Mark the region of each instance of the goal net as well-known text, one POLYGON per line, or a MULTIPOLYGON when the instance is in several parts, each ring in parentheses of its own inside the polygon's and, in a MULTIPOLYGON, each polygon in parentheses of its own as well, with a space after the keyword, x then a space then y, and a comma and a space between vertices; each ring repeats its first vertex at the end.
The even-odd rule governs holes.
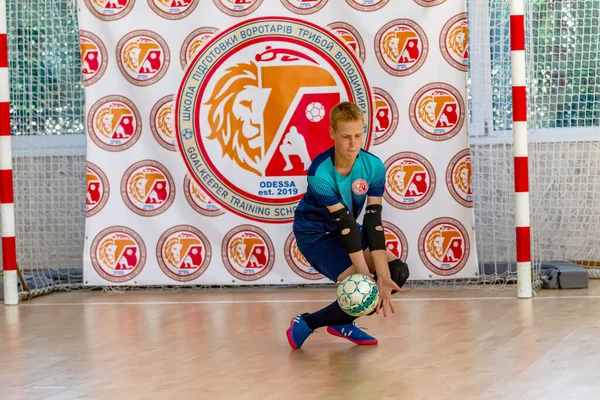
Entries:
MULTIPOLYGON (((20 288, 22 299, 54 290, 83 287, 82 254, 85 235, 86 136, 84 126, 84 94, 81 72, 77 9, 75 0, 7 0, 16 229, 18 260, 26 285, 20 288)), ((564 0, 560 2, 528 0, 526 4, 526 41, 530 147, 531 236, 535 287, 540 286, 540 269, 543 261, 556 260, 580 261, 590 268, 597 267, 600 233, 600 115, 600 2, 591 0, 564 0)), ((478 257, 480 264, 480 278, 474 283, 496 283, 516 280, 513 163, 511 121, 511 75, 508 0, 470 1, 468 7, 470 30, 469 117, 478 257)))

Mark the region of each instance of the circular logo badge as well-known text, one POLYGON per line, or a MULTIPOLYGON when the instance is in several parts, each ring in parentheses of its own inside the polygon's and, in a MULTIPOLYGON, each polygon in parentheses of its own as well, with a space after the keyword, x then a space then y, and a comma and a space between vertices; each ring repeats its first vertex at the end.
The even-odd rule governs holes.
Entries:
POLYGON ((384 194, 384 198, 392 205, 397 208, 404 210, 411 210, 419 208, 428 202, 434 194, 436 183, 435 171, 430 162, 422 156, 416 153, 408 152, 402 152, 395 155, 390 158, 385 162, 386 170, 386 185, 384 194))
POLYGON ((235 278, 245 281, 255 281, 267 275, 272 269, 274 264, 275 256, 273 245, 268 235, 260 228, 250 225, 243 225, 235 228, 228 232, 225 236, 222 243, 222 256, 225 267, 235 278))
MULTIPOLYGON (((312 159, 332 146, 334 142, 326 135, 329 125, 327 114, 339 101, 352 100, 364 111, 365 126, 370 127, 372 102, 370 89, 359 62, 349 48, 334 33, 307 22, 281 17, 253 19, 220 33, 204 47, 188 68, 179 90, 176 102, 176 131, 179 136, 180 150, 191 176, 222 206, 243 217, 261 222, 284 223, 292 221, 294 210, 306 189, 306 174, 312 159)), ((370 131, 366 131, 366 145, 370 143, 370 131)))
POLYGON ((376 56, 379 63, 385 71, 394 76, 402 77, 410 75, 417 71, 424 63, 428 54, 428 42, 426 34, 420 26, 412 20, 404 19, 397 19, 388 23, 381 28, 376 35, 374 41, 376 56))
POLYGON ((153 107, 150 114, 150 125, 153 136, 160 145, 166 149, 172 151, 177 151, 177 141, 174 134, 173 115, 173 95, 167 95, 159 100, 153 107))
POLYGON ((367 182, 365 180, 361 179, 356 179, 352 184, 352 189, 353 193, 360 196, 366 194, 368 190, 369 186, 367 182))
POLYGON ((472 170, 470 150, 468 149, 464 149, 454 156, 447 167, 446 174, 446 182, 449 192, 455 200, 464 206, 469 208, 473 207, 473 196, 471 183, 472 181, 472 170))
POLYGON ((456 69, 464 72, 468 72, 468 39, 469 41, 467 13, 460 13, 451 18, 444 26, 440 34, 439 41, 439 46, 445 60, 456 69))
POLYGON ((204 44, 208 42, 218 30, 218 29, 211 27, 201 27, 190 33, 183 42, 180 52, 180 62, 184 71, 188 64, 198 53, 204 44))
POLYGON ((118 42, 116 51, 119 69, 123 76, 132 84, 138 86, 149 86, 159 81, 167 72, 170 62, 170 53, 167 44, 162 37, 155 33, 147 30, 137 30, 127 34, 118 42))
POLYGON ((409 111, 411 123, 414 128, 419 134, 428 139, 435 141, 442 141, 450 139, 458 134, 463 125, 465 117, 465 108, 463 99, 457 89, 448 84, 436 82, 427 85, 421 88, 413 97, 411 101, 409 111))
POLYGON ((263 0, 213 0, 213 1, 217 8, 226 14, 230 16, 237 17, 241 17, 246 16, 250 14, 256 10, 262 4, 263 0))
POLYGON ((94 16, 104 21, 114 21, 124 17, 130 12, 135 4, 135 0, 84 0, 87 7, 94 16))
POLYGON ((385 241, 386 248, 396 257, 404 262, 408 259, 408 243, 406 237, 402 231, 395 225, 387 221, 382 221, 384 229, 385 241))
POLYGON ((198 5, 199 0, 148 0, 148 4, 153 11, 160 16, 166 19, 175 20, 183 19, 192 13, 198 5))
POLYGON ((381 88, 377 87, 373 88, 374 94, 374 129, 373 144, 378 145, 383 143, 389 139, 395 132, 397 128, 399 120, 399 114, 397 106, 391 95, 381 88))
POLYGON ((204 273, 210 264, 211 256, 211 249, 209 241, 204 234, 194 227, 189 225, 180 225, 172 228, 163 233, 158 241, 156 249, 156 257, 161 269, 167 276, 176 281, 181 282, 188 282, 198 278, 204 273))
POLYGON ((467 232, 463 225, 455 219, 451 218, 437 218, 429 223, 422 231, 419 237, 419 251, 421 260, 428 269, 437 275, 444 276, 454 275, 463 269, 469 257, 470 249, 470 244, 467 232))
POLYGON ((432 7, 437 6, 445 2, 447 0, 414 0, 415 2, 421 6, 426 7, 432 7))
POLYGON ((130 210, 139 215, 148 217, 155 216, 162 213, 168 209, 174 201, 175 193, 175 188, 172 177, 168 171, 163 165, 156 161, 150 160, 142 160, 129 167, 123 176, 121 183, 121 195, 125 204, 130 210))
POLYGON ((360 59, 364 64, 366 57, 365 44, 359 32, 351 25, 347 23, 343 22, 336 22, 326 25, 347 44, 354 53, 356 57, 360 59))
POLYGON ((312 267, 300 251, 297 245, 296 239, 292 231, 285 242, 284 249, 285 257, 288 264, 291 269, 302 278, 310 280, 318 280, 325 279, 325 277, 312 267))
POLYGON ((94 269, 103 279, 115 283, 121 283, 129 281, 138 275, 142 270, 145 264, 146 258, 146 250, 144 242, 138 234, 130 228, 122 226, 113 226, 105 229, 98 234, 92 242, 90 251, 91 261, 94 269))
POLYGON ((328 0, 281 0, 281 3, 289 10, 297 14, 306 15, 315 13, 321 9, 327 4, 328 0))
POLYGON ((108 62, 108 54, 105 46, 99 37, 90 32, 84 31, 80 31, 80 42, 81 56, 82 72, 85 86, 89 86, 97 82, 104 74, 106 70, 108 62))
POLYGON ((225 212, 219 204, 213 201, 197 183, 186 174, 184 181, 184 191, 186 199, 191 207, 200 214, 206 216, 219 216, 224 214, 225 212))
POLYGON ((87 119, 87 129, 89 136, 95 144, 104 150, 114 152, 126 150, 135 144, 141 135, 141 119, 138 111, 134 104, 128 99, 122 96, 111 95, 100 99, 90 108, 87 119))
POLYGON ((385 6, 390 0, 346 0, 347 3, 353 8, 360 11, 366 12, 370 12, 378 10, 385 6))
POLYGON ((108 201, 110 194, 110 187, 109 182, 104 172, 96 165, 88 161, 86 169, 86 217, 94 216, 102 210, 108 201))

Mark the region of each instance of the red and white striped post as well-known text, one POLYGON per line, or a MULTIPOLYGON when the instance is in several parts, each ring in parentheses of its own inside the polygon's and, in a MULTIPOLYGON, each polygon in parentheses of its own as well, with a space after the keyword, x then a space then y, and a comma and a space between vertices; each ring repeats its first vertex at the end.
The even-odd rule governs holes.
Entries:
POLYGON ((510 0, 510 31, 512 75, 513 139, 514 170, 516 217, 516 246, 518 293, 518 298, 532 298, 532 274, 530 236, 530 210, 528 176, 528 147, 527 114, 526 73, 525 52, 525 35, 524 0, 510 0))
POLYGON ((13 183, 12 166, 12 152, 11 148, 9 90, 7 29, 6 17, 7 13, 6 0, 0 0, 0 212, 2 239, 2 251, 4 286, 4 304, 9 305, 18 304, 18 283, 16 253, 13 183))

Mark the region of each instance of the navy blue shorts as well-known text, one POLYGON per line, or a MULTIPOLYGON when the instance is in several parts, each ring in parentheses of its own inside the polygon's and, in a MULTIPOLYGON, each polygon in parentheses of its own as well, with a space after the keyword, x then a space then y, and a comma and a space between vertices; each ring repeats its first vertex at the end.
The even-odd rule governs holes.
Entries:
MULTIPOLYGON (((337 282, 338 276, 346 270, 353 264, 348 253, 343 244, 337 232, 316 236, 306 236, 298 232, 295 233, 298 248, 303 255, 313 268, 334 282, 337 282)), ((361 229, 362 245, 363 251, 368 247, 361 229)))

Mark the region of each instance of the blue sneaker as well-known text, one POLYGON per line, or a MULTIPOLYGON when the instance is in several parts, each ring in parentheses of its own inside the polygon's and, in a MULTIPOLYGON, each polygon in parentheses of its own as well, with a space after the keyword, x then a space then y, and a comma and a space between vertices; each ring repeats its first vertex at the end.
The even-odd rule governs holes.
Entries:
POLYGON ((303 315, 298 315, 291 320, 289 327, 286 333, 287 338, 290 345, 293 349, 299 349, 303 344, 310 334, 314 332, 306 323, 303 318, 303 315))
POLYGON ((344 338, 358 345, 378 345, 378 340, 363 331, 359 328, 354 324, 338 325, 332 325, 327 327, 327 332, 335 336, 339 337, 344 338))

